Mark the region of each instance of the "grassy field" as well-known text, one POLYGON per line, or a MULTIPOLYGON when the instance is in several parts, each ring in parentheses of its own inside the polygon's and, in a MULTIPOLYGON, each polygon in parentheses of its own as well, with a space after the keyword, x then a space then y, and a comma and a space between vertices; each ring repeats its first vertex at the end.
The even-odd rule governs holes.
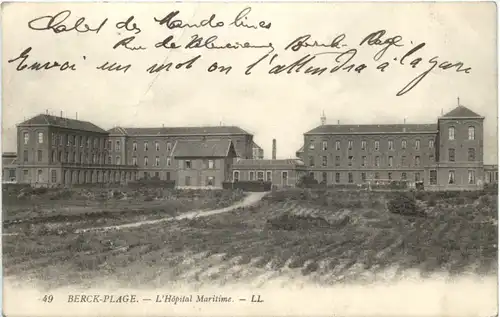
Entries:
POLYGON ((92 231, 76 234, 74 230, 162 217, 197 209, 213 209, 230 205, 242 197, 241 193, 221 192, 159 192, 156 199, 145 201, 152 193, 141 194, 134 197, 96 199, 96 194, 72 194, 70 199, 51 200, 41 197, 25 199, 12 198, 4 207, 4 232, 17 234, 3 236, 4 275, 34 281, 41 286, 52 287, 67 284, 93 285, 96 281, 115 281, 117 285, 137 288, 188 283, 195 286, 243 283, 259 286, 274 282, 292 285, 298 280, 321 285, 329 285, 342 282, 357 283, 396 279, 413 270, 423 277, 443 272, 451 276, 466 273, 480 275, 497 273, 497 194, 480 192, 463 193, 459 195, 443 193, 436 194, 418 193, 416 197, 419 208, 425 211, 425 216, 405 216, 388 212, 386 206, 390 193, 288 190, 269 194, 257 205, 203 218, 181 220, 102 232, 92 231))

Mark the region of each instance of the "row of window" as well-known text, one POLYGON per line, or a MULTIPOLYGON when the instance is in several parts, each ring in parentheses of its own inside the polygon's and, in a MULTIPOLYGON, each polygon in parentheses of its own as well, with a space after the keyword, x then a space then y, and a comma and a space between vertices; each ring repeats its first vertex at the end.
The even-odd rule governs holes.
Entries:
MULTIPOLYGON (((154 144, 156 152, 161 150, 160 143, 161 142, 155 141, 154 144)), ((148 141, 144 141, 143 145, 143 149, 144 151, 148 151, 149 149, 149 143, 148 141)), ((166 144, 166 151, 169 152, 172 150, 172 143, 168 142, 166 144)), ((134 152, 137 151, 138 147, 138 146, 137 142, 134 141, 132 145, 132 148, 134 152)), ((117 142, 119 142, 118 140, 117 142)))
MULTIPOLYGON (((468 170, 468 184, 476 184, 476 176, 474 170, 468 170)), ((430 185, 437 185, 437 170, 430 170, 430 185)), ((455 171, 451 169, 448 173, 448 184, 455 184, 455 171)), ((347 172, 348 183, 354 183, 354 174, 351 172, 347 172)), ((335 176, 335 182, 340 184, 341 177, 341 173, 336 171, 335 176)), ((416 172, 414 175, 414 181, 418 182, 422 181, 420 173, 416 172)), ((360 175, 360 179, 363 183, 367 181, 367 173, 363 172, 360 175)), ((404 181, 408 180, 406 171, 400 174, 400 180, 404 181)), ((327 184, 327 173, 323 171, 322 176, 322 182, 327 184)), ((380 173, 376 171, 373 175, 373 180, 380 180, 380 173)), ((392 172, 388 172, 388 180, 394 180, 392 172)))
MULTIPOLYGON (((272 182, 272 172, 270 171, 248 171, 248 180, 251 181, 265 181, 272 182)), ((234 171, 233 172, 233 181, 238 182, 240 179, 240 175, 241 171, 236 170, 234 171)), ((281 180, 287 182, 288 178, 288 172, 286 171, 282 171, 281 174, 281 180)))
MULTIPOLYGON (((453 126, 448 128, 448 139, 451 140, 455 140, 456 129, 453 126)), ((468 140, 475 140, 475 127, 473 126, 469 126, 468 129, 468 140)))
MULTIPOLYGON (((468 161, 475 161, 476 159, 476 149, 474 148, 468 148, 468 161)), ((453 148, 449 148, 448 151, 448 161, 453 162, 457 161, 456 160, 455 153, 455 149, 453 148)))
MULTIPOLYGON (((368 156, 361 156, 361 166, 364 167, 370 166, 368 156)), ((374 156, 374 167, 380 167, 381 163, 381 156, 374 156)), ((415 156, 413 160, 414 166, 418 167, 421 165, 421 161, 420 156, 415 156)), ((390 167, 394 166, 394 156, 389 156, 387 160, 387 166, 390 167)), ((322 156, 321 166, 325 167, 328 166, 328 156, 322 156)), ((347 161, 348 166, 354 166, 354 156, 348 156, 348 163, 347 161)), ((309 156, 309 166, 314 167, 315 165, 315 160, 314 156, 309 156)), ((335 166, 340 166, 342 161, 340 156, 335 156, 335 166)), ((401 156, 401 166, 405 166, 408 164, 406 156, 401 156)), ((432 162, 434 161, 434 156, 429 154, 429 161, 432 162)))
MULTIPOLYGON (((362 140, 360 143, 360 150, 367 150, 368 144, 366 140, 362 140)), ((388 150, 395 150, 394 141, 392 140, 388 140, 388 150)), ((351 151, 354 147, 354 140, 348 140, 347 149, 351 151)), ((414 145, 415 150, 420 150, 421 145, 420 144, 420 139, 416 139, 414 145)), ((380 148, 380 141, 374 141, 374 150, 379 152, 380 148)), ((406 149, 408 145, 408 140, 401 140, 401 148, 406 149)), ((341 150, 341 141, 337 140, 335 143, 335 150, 341 150)), ((322 141, 322 150, 328 150, 328 141, 322 141)), ((430 139, 428 142, 428 147, 432 149, 434 148, 434 139, 430 139)), ((315 149, 315 145, 314 141, 310 141, 309 149, 313 150, 315 149)))

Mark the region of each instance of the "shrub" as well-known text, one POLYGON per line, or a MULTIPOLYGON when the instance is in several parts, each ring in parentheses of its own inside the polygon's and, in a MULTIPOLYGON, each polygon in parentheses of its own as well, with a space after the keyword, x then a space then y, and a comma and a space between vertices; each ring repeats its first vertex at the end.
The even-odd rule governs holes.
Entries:
POLYGON ((317 228, 327 228, 331 227, 330 223, 322 217, 315 217, 307 215, 295 215, 286 213, 277 217, 267 220, 267 224, 271 229, 280 230, 295 230, 317 228))
POLYGON ((390 200, 387 205, 389 212, 402 215, 419 215, 420 211, 418 209, 416 203, 416 199, 407 195, 402 194, 396 196, 390 200))

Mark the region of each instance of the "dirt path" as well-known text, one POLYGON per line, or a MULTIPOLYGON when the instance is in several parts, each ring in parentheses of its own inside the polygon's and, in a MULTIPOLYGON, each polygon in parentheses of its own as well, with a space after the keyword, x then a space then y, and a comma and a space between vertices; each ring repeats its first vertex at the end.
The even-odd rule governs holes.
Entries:
POLYGON ((167 217, 165 218, 147 221, 142 221, 131 223, 119 225, 103 227, 96 227, 92 228, 80 229, 76 230, 75 233, 80 233, 90 231, 103 231, 117 229, 129 228, 138 227, 144 225, 154 224, 162 222, 178 220, 187 219, 191 219, 200 217, 204 217, 217 214, 229 212, 239 208, 246 207, 253 205, 261 200, 269 192, 259 192, 257 193, 250 193, 241 201, 233 205, 224 208, 206 211, 193 211, 174 217, 167 217))

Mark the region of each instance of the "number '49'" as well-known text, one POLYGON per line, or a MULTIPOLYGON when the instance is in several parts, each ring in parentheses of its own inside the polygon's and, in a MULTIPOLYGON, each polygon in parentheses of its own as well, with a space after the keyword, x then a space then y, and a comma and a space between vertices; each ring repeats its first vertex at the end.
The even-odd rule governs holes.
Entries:
POLYGON ((44 295, 42 299, 43 302, 51 303, 53 300, 53 295, 44 295))

